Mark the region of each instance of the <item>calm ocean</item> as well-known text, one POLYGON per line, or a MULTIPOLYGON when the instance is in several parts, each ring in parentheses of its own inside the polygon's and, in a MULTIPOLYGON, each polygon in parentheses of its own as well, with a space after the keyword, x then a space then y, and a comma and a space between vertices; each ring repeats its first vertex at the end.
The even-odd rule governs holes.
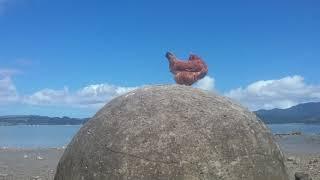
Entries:
MULTIPOLYGON (((60 147, 65 146, 69 143, 72 138, 80 128, 80 125, 72 125, 68 126, 62 125, 47 125, 35 126, 20 125, 16 126, 0 126, 0 147, 29 148, 56 147, 60 147)), ((289 133, 295 131, 299 131, 305 134, 320 134, 320 125, 300 124, 270 124, 269 127, 273 133, 289 133)))

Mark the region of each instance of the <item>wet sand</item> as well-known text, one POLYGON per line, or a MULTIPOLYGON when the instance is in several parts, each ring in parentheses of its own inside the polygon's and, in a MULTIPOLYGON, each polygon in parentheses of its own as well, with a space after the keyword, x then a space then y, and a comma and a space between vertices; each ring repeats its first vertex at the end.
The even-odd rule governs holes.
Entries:
POLYGON ((308 154, 298 153, 300 154, 292 153, 285 153, 286 157, 286 165, 288 169, 289 174, 292 180, 294 180, 294 173, 297 172, 303 172, 309 174, 312 178, 314 180, 320 180, 320 153, 308 154))
POLYGON ((0 180, 52 180, 54 176, 56 166, 57 166, 58 162, 64 151, 64 149, 60 148, 33 149, 10 149, 2 148, 0 151, 0 180))
POLYGON ((303 172, 309 174, 313 180, 320 180, 320 135, 290 135, 288 136, 280 136, 282 137, 276 136, 275 138, 283 152, 285 156, 286 161, 286 165, 288 169, 289 174, 292 180, 294 180, 294 172, 303 172))
MULTIPOLYGON (((0 180, 53 180, 54 175, 57 164, 64 151, 63 148, 28 149, 0 148, 0 180)), ((288 136, 276 136, 275 138, 283 151, 286 159, 286 163, 291 179, 294 180, 294 172, 305 172, 311 175, 314 180, 320 180, 320 135, 309 136, 301 135, 290 135, 288 136)))

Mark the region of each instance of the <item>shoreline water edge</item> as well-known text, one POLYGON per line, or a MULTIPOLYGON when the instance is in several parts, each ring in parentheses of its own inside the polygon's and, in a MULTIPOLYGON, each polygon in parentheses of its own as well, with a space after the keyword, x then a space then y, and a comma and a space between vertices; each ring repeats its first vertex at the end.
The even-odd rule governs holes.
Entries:
MULTIPOLYGON (((51 147, 0 147, 0 179, 9 180, 21 180, 30 179, 53 180, 57 164, 65 149, 66 145, 51 147)), ((309 174, 314 179, 320 179, 320 134, 314 133, 309 133, 293 131, 290 133, 281 132, 276 134, 273 128, 274 138, 284 153, 289 174, 291 179, 294 179, 294 173, 299 172, 303 172, 309 174)), ((77 130, 73 132, 75 134, 77 130)))

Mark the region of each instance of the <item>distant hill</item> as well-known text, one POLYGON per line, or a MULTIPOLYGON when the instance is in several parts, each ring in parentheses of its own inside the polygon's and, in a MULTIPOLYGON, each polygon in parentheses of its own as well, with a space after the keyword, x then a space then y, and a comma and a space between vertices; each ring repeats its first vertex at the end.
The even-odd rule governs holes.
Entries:
POLYGON ((88 120, 88 118, 84 118, 82 119, 78 118, 60 117, 49 117, 45 116, 29 115, 16 115, 18 116, 12 115, 14 116, 0 116, 0 125, 77 125, 82 124, 88 120))
POLYGON ((265 110, 261 110, 255 111, 256 115, 260 118, 266 123, 268 124, 275 123, 320 123, 320 102, 313 102, 311 103, 306 103, 297 105, 287 109, 279 109, 265 110))
MULTIPOLYGON (((306 103, 297 105, 287 109, 283 109, 261 110, 255 111, 256 115, 266 123, 268 124, 299 123, 320 123, 320 102, 313 102, 311 103, 306 103)), ((12 116, 0 116, 0 126, 3 125, 78 125, 83 124, 90 119, 88 118, 81 118, 59 117, 54 117, 31 115, 14 115, 12 116)))

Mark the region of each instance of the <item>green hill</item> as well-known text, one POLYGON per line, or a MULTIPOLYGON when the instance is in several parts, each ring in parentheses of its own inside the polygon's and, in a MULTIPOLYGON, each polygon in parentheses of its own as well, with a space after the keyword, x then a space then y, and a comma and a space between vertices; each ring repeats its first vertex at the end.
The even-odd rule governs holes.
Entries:
POLYGON ((269 124, 274 123, 272 124, 279 123, 320 123, 320 102, 313 102, 309 103, 306 103, 297 105, 287 109, 281 109, 263 110, 255 111, 256 115, 260 118, 266 123, 269 124))

